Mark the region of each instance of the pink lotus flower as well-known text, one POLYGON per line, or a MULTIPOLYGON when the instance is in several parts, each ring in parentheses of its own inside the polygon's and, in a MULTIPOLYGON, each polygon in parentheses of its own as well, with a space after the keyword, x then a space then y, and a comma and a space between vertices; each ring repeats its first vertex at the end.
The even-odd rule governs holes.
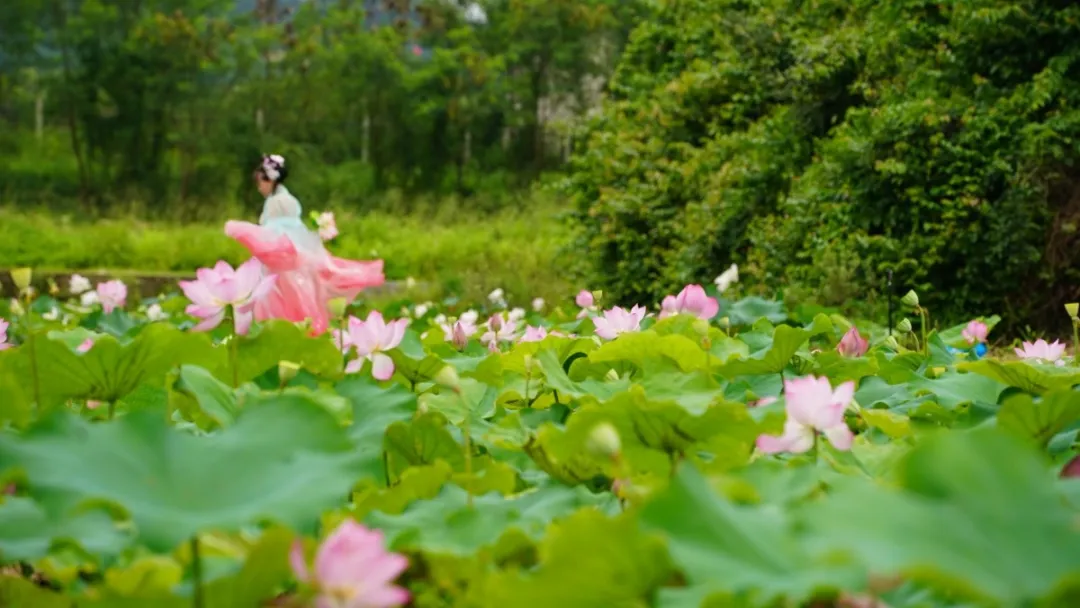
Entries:
POLYGON ((843 357, 861 357, 868 351, 868 341, 861 336, 854 325, 844 335, 838 344, 837 350, 843 357))
POLYGON ((403 339, 409 322, 405 319, 400 319, 387 323, 379 311, 371 311, 365 321, 354 317, 348 319, 348 344, 355 349, 358 357, 347 365, 345 373, 356 373, 360 371, 365 360, 372 361, 372 376, 381 381, 389 380, 393 375, 395 368, 393 360, 385 353, 399 346, 403 339))
POLYGON ((586 290, 582 290, 577 295, 574 302, 581 308, 589 308, 595 305, 594 297, 592 293, 586 290))
POLYGON ((640 306, 635 306, 628 311, 620 307, 615 307, 604 312, 602 317, 598 317, 593 320, 595 328, 595 334, 601 338, 611 340, 623 333, 639 331, 640 325, 646 314, 646 309, 640 306))
POLYGON ((524 334, 520 341, 524 343, 533 342, 538 342, 544 340, 549 335, 547 329, 541 326, 537 327, 527 326, 524 334))
POLYGON ((688 285, 676 296, 668 296, 663 299, 660 318, 665 318, 679 314, 688 314, 706 320, 710 320, 715 317, 719 310, 719 305, 716 299, 707 296, 704 289, 699 285, 688 285))
POLYGON ((8 337, 7 332, 9 327, 9 323, 6 320, 0 319, 0 351, 8 349, 14 346, 8 342, 8 337))
POLYGON ((1061 359, 1064 354, 1066 345, 1056 340, 1052 343, 1048 343, 1043 339, 1038 339, 1035 343, 1025 342, 1022 343, 1023 349, 1018 348, 1014 349, 1017 355, 1023 359, 1033 361, 1039 363, 1054 363, 1057 365, 1064 365, 1064 361, 1061 359))
POLYGON ((489 346, 489 350, 497 350, 499 342, 509 341, 513 341, 517 331, 517 323, 504 314, 496 314, 491 317, 486 324, 487 330, 481 337, 481 341, 489 346))
POLYGON ((348 331, 343 331, 337 328, 332 328, 330 332, 334 345, 338 347, 343 354, 347 353, 352 345, 348 331))
POLYGON ((212 268, 199 268, 196 281, 180 281, 179 285, 187 298, 194 302, 186 308, 186 313, 203 320, 192 329, 199 331, 206 331, 219 325, 224 318, 228 307, 233 307, 234 330, 237 335, 246 335, 253 321, 255 304, 269 294, 275 283, 276 275, 263 276, 263 267, 257 259, 252 258, 235 269, 225 261, 220 261, 212 268))
POLYGON ((971 320, 962 332, 962 336, 968 343, 972 345, 985 342, 989 331, 988 326, 983 322, 979 320, 971 320))
POLYGON ((311 584, 320 592, 315 604, 316 608, 388 608, 405 604, 410 598, 408 591, 392 583, 409 565, 405 556, 385 551, 382 532, 370 530, 348 518, 326 538, 316 552, 313 573, 308 569, 300 539, 295 541, 290 552, 290 563, 294 573, 299 581, 311 584))
POLYGON ((339 233, 336 224, 334 213, 327 211, 321 213, 317 218, 316 222, 319 236, 322 240, 327 241, 331 240, 337 237, 339 233))
POLYGON ((465 319, 460 319, 452 324, 440 324, 446 340, 451 342, 458 350, 464 349, 468 344, 470 338, 478 332, 478 328, 473 323, 469 322, 465 319))
POLYGON ((127 291, 127 287, 122 281, 116 280, 100 283, 97 287, 96 291, 104 312, 109 315, 113 310, 124 307, 126 301, 127 291))
POLYGON ((87 338, 76 348, 76 352, 81 354, 87 352, 93 347, 94 343, 93 339, 87 338))
POLYGON ((782 436, 759 435, 756 443, 759 450, 769 454, 781 452, 804 453, 813 447, 817 433, 823 433, 836 449, 849 450, 854 436, 844 421, 843 414, 854 395, 855 385, 849 380, 833 390, 828 379, 809 376, 785 381, 785 406, 787 417, 782 436))

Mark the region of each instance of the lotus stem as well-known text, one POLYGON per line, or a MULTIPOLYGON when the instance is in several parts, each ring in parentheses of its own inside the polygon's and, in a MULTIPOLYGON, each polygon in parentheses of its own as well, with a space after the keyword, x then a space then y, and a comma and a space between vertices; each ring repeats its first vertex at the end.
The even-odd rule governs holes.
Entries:
POLYGON ((203 608, 205 604, 203 590, 203 575, 198 536, 193 536, 190 542, 190 546, 192 555, 193 598, 193 604, 194 608, 203 608))
POLYGON ((1073 361, 1074 365, 1080 362, 1080 320, 1073 320, 1072 324, 1073 334, 1073 344, 1074 348, 1073 355, 1073 361))
POLYGON ((238 351, 238 344, 239 336, 234 333, 229 339, 229 357, 232 376, 232 385, 234 389, 239 387, 238 351))
POLYGON ((470 429, 471 431, 471 409, 466 402, 462 393, 460 390, 455 390, 458 396, 465 408, 465 418, 463 426, 464 442, 465 475, 466 479, 467 504, 470 511, 473 507, 472 458, 471 450, 472 450, 470 429))

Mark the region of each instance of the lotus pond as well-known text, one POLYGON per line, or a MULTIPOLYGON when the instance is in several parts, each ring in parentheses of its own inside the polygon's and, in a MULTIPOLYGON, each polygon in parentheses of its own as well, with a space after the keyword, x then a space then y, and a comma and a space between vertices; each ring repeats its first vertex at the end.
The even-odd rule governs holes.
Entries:
POLYGON ((445 606, 599 608, 733 606, 1080 606, 1080 468, 1074 460, 1080 423, 1080 374, 1071 345, 1033 343, 1007 359, 984 353, 996 316, 939 329, 910 296, 897 329, 825 313, 798 315, 762 298, 725 299, 719 289, 692 286, 655 308, 608 308, 594 293, 515 310, 499 292, 480 310, 424 303, 371 312, 358 303, 341 311, 336 331, 313 337, 305 326, 281 321, 247 324, 242 306, 208 322, 188 316, 183 296, 128 303, 120 285, 73 285, 71 297, 26 294, 0 322, 0 469, 4 490, 0 511, 0 606, 57 607, 445 606))

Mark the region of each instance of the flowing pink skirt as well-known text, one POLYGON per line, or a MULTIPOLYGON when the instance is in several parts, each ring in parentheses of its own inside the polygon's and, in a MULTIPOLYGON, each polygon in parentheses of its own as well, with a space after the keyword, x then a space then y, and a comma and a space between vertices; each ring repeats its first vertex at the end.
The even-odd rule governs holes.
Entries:
POLYGON ((330 321, 328 302, 335 298, 344 298, 350 302, 365 288, 381 285, 385 282, 382 261, 357 261, 333 257, 323 246, 317 235, 302 225, 281 227, 276 225, 271 227, 240 221, 228 221, 225 226, 226 235, 238 241, 265 266, 266 272, 278 275, 274 289, 266 298, 257 303, 254 312, 257 320, 282 319, 298 322, 310 319, 313 335, 320 335, 328 330, 330 321))

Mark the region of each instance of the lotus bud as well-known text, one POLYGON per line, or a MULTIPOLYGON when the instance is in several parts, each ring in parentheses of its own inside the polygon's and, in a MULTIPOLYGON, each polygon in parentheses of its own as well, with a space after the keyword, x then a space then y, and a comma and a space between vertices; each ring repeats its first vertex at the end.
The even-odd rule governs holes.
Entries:
POLYGON ((708 321, 700 318, 696 318, 692 325, 694 331, 703 339, 708 337, 709 333, 710 326, 708 321))
POLYGON ((301 368, 300 364, 288 361, 279 361, 278 368, 278 373, 280 384, 284 386, 289 382, 296 377, 301 368))
POLYGON ((593 427, 588 437, 586 446, 589 451, 596 455, 610 457, 616 457, 621 451, 621 440, 615 427, 611 423, 603 422, 593 427))
POLYGON ((342 297, 336 297, 338 298, 333 298, 328 301, 328 309, 332 316, 336 318, 340 318, 344 316, 347 310, 348 302, 346 298, 342 297))
POLYGON ((489 320, 488 324, 491 331, 497 333, 503 329, 504 325, 503 317, 497 314, 492 316, 489 320))
POLYGON ((433 379, 437 385, 453 390, 455 392, 461 393, 461 385, 459 376, 454 366, 446 365, 435 375, 433 379))
POLYGON ((885 346, 893 350, 899 350, 900 346, 898 341, 896 340, 895 336, 887 336, 883 342, 885 346))
POLYGON ((17 268, 10 272, 12 280, 20 293, 25 292, 30 286, 32 279, 32 270, 29 268, 17 268))
POLYGON ((613 369, 609 369, 605 376, 605 380, 611 382, 615 382, 619 380, 619 374, 613 369))
POLYGON ((1065 308, 1067 313, 1073 321, 1077 321, 1080 317, 1080 303, 1073 302, 1065 304, 1065 308))
POLYGON ((897 324, 896 329, 901 333, 910 333, 912 330, 912 325, 910 319, 904 318, 897 324))
POLYGON ((917 294, 914 290, 909 290, 901 299, 901 303, 909 308, 913 309, 917 309, 919 306, 919 298, 917 294))
POLYGON ((725 329, 729 329, 731 326, 731 321, 729 317, 725 316, 719 319, 719 325, 725 329))

